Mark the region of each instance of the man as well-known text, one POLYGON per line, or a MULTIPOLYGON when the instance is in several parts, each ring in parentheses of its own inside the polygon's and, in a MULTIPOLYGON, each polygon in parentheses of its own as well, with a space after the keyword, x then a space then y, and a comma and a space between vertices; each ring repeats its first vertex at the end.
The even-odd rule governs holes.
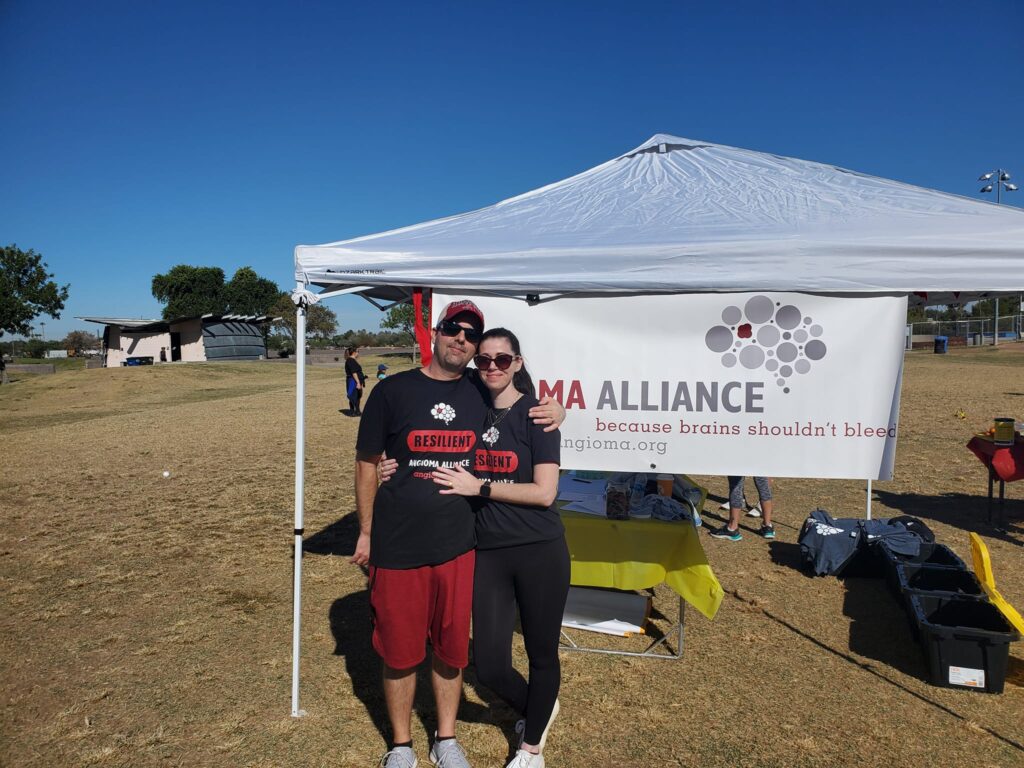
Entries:
MULTIPOLYGON (((483 314, 471 300, 453 301, 444 308, 432 333, 433 355, 429 365, 387 377, 375 386, 364 409, 356 446, 355 488, 360 531, 352 563, 369 566, 370 600, 373 623, 373 646, 383 660, 383 684, 393 740, 382 762, 386 768, 415 768, 418 762, 412 746, 411 719, 417 667, 424 658, 427 638, 432 643, 432 679, 438 726, 429 760, 439 768, 469 768, 465 754, 455 737, 456 716, 462 690, 462 671, 467 664, 475 555, 474 512, 468 497, 439 494, 431 476, 435 468, 461 466, 472 471, 476 444, 487 413, 490 397, 479 390, 477 379, 463 374, 475 353, 484 328, 483 314), (378 490, 376 466, 384 452, 399 463, 394 476, 378 490)), ((530 416, 556 429, 564 418, 564 410, 556 404, 532 409, 530 416)))

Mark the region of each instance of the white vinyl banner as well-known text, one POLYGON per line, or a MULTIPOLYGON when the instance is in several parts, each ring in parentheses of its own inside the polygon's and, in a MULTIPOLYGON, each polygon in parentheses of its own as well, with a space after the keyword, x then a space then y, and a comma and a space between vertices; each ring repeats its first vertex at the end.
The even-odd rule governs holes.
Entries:
POLYGON ((561 401, 568 413, 561 430, 563 468, 751 476, 892 479, 897 433, 906 312, 906 297, 839 297, 793 293, 759 292, 564 298, 531 305, 521 300, 468 294, 433 296, 435 314, 450 300, 470 297, 482 308, 488 329, 505 326, 519 337, 527 367, 541 396, 548 393, 561 401))

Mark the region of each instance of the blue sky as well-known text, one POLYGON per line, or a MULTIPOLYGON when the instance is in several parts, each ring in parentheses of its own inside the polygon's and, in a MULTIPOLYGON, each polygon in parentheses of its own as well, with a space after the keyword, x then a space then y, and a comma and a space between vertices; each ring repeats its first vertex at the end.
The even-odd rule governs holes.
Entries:
MULTIPOLYGON (((6 0, 0 4, 0 241, 40 251, 61 283, 71 283, 71 297, 60 321, 44 318, 49 339, 86 326, 73 315, 158 316, 161 309, 149 292, 152 276, 180 263, 221 266, 228 276, 245 264, 290 289, 294 245, 334 241, 477 208, 593 167, 661 132, 819 161, 978 198, 977 175, 998 165, 1024 178, 1024 4, 1015 0, 889 2, 439 2, 379 3, 6 0)), ((381 314, 358 298, 333 300, 342 328, 376 328, 381 314)), ((1024 206, 1024 190, 1003 199, 1024 206)))

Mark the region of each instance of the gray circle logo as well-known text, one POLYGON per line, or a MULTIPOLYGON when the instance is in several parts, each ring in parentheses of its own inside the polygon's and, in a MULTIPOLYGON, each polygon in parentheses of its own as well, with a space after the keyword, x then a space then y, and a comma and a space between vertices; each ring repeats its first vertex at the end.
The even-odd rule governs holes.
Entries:
POLYGON ((720 361, 725 368, 741 367, 750 370, 763 369, 770 373, 784 393, 789 393, 788 380, 795 375, 809 373, 813 362, 821 360, 827 355, 827 345, 822 339, 825 330, 797 306, 790 304, 784 305, 765 295, 754 295, 741 306, 729 304, 721 312, 721 324, 713 325, 705 334, 705 344, 710 351, 720 355, 720 361))

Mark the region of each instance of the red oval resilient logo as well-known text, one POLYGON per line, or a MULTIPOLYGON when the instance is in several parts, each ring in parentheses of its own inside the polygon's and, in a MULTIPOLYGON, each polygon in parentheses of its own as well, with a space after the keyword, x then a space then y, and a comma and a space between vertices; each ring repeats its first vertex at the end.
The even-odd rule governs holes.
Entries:
POLYGON ((410 451, 417 452, 447 452, 451 453, 466 452, 473 448, 476 442, 476 434, 471 430, 456 431, 446 430, 414 430, 407 435, 407 444, 410 451))
POLYGON ((518 468, 518 457, 516 453, 511 451, 495 451, 477 450, 475 455, 474 470, 479 471, 486 471, 494 473, 512 473, 518 468))

